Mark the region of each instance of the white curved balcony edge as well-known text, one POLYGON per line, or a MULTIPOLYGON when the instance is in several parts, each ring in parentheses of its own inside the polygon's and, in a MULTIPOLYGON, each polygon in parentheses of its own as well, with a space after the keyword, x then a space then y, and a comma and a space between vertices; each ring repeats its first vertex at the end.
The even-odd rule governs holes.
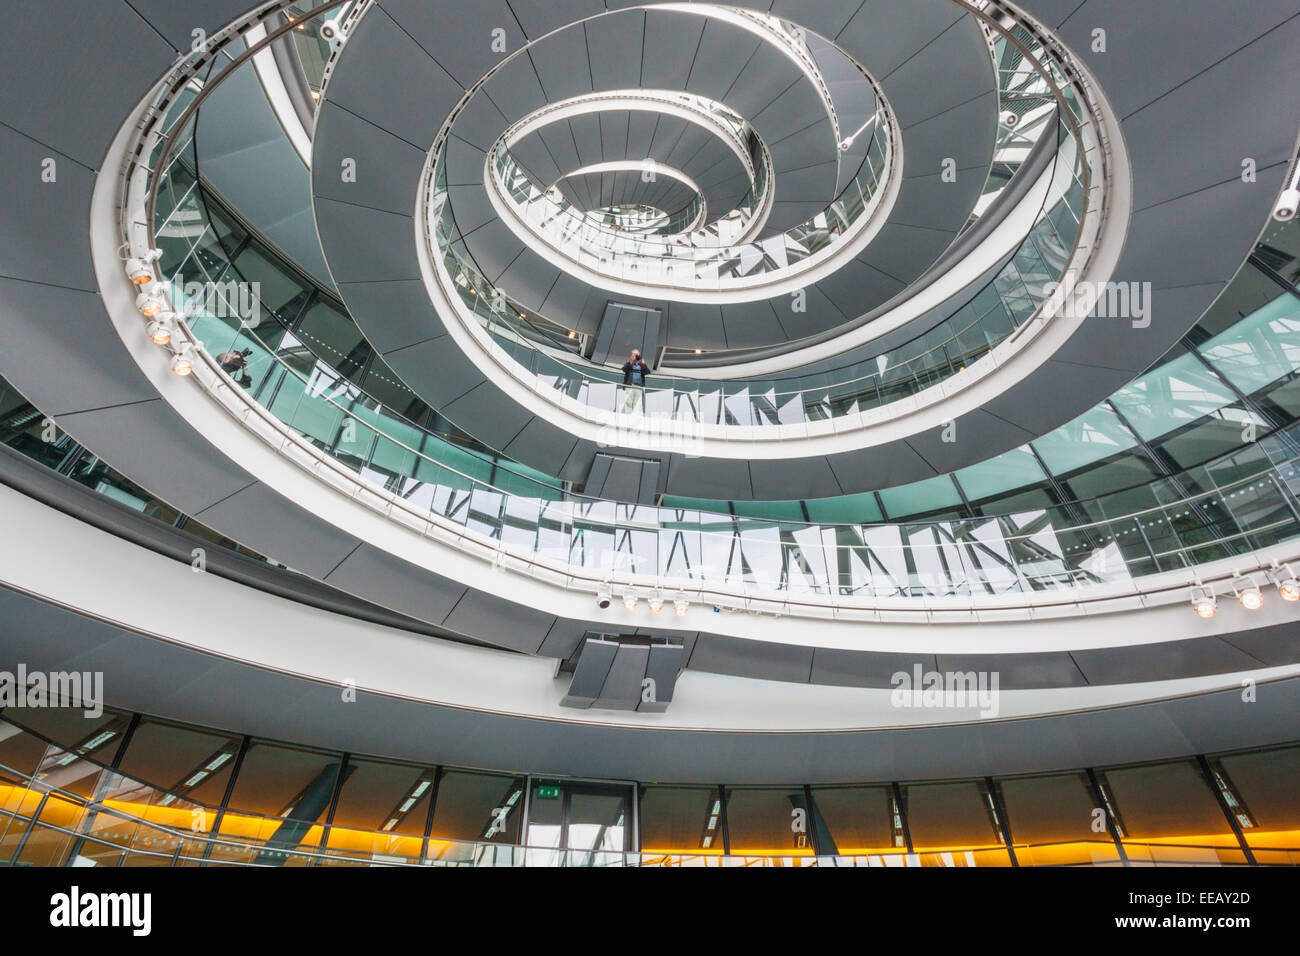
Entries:
MULTIPOLYGON (((442 256, 431 254, 437 240, 428 233, 429 216, 415 216, 417 254, 424 283, 455 343, 478 368, 515 401, 565 431, 604 446, 723 459, 796 459, 877 446, 928 430, 936 430, 1015 386, 1061 347, 1087 318, 1088 308, 1076 307, 1096 284, 1106 282, 1120 256, 1132 201, 1127 177, 1119 177, 1103 206, 1101 185, 1095 186, 1068 269, 1077 281, 1062 285, 1035 315, 989 353, 942 382, 908 398, 865 411, 822 420, 778 425, 699 424, 597 409, 559 392, 537 379, 498 344, 456 294, 442 256)), ((1050 167, 984 245, 940 280, 871 325, 874 335, 900 326, 969 285, 1017 246, 1063 173, 1050 167)), ((1104 149, 1096 139, 1084 145, 1097 184, 1101 180, 1104 149)), ((426 168, 418 208, 426 208, 432 175, 426 168)), ((834 340, 825 346, 838 352, 851 344, 834 340)))
MULTIPOLYGON (((91 526, 0 485, 0 512, 12 534, 26 541, 60 542, 60 547, 0 551, 0 586, 180 648, 361 692, 488 713, 545 719, 572 725, 634 727, 673 730, 778 732, 839 731, 957 725, 978 720, 970 708, 917 708, 892 706, 891 690, 777 682, 685 670, 679 677, 673 707, 659 714, 562 708, 564 682, 555 680, 553 660, 445 642, 311 608, 192 568, 91 526), (201 611, 213 607, 240 607, 243 624, 233 628, 222 616, 201 611), (139 601, 142 580, 167 601, 139 601), (81 557, 76 563, 63 560, 70 547, 81 557)), ((1300 674, 1300 665, 1283 665, 1242 672, 1153 682, 1028 690, 999 690, 997 720, 1093 710, 1240 687, 1245 679, 1261 683, 1300 674)), ((1267 608, 1257 613, 1258 624, 1277 623, 1267 608)), ((1141 629, 1149 613, 1128 625, 1141 629)))
MULTIPOLYGON (((827 277, 866 248, 883 228, 901 190, 904 158, 901 137, 883 95, 878 93, 879 109, 887 121, 888 141, 883 173, 883 188, 877 184, 861 212, 841 238, 793 266, 773 272, 718 280, 715 288, 699 289, 675 283, 672 274, 656 274, 645 281, 636 281, 594 268, 557 247, 546 229, 523 215, 511 198, 504 193, 493 166, 494 149, 488 151, 482 174, 484 189, 495 213, 520 240, 552 266, 594 287, 621 294, 692 303, 738 303, 758 301, 798 291, 827 277)), ((775 195, 770 184, 762 207, 745 232, 752 235, 765 221, 775 195)), ((427 189, 422 187, 417 219, 428 220, 427 189)), ((619 109, 632 108, 638 97, 610 97, 619 109)), ((425 181, 432 171, 439 149, 434 149, 426 168, 425 181)), ((653 108, 671 113, 669 102, 653 108)), ((744 160, 753 180, 752 162, 744 160)), ((507 144, 518 137, 513 132, 507 136, 507 144)), ((708 246, 704 251, 719 251, 708 246)))

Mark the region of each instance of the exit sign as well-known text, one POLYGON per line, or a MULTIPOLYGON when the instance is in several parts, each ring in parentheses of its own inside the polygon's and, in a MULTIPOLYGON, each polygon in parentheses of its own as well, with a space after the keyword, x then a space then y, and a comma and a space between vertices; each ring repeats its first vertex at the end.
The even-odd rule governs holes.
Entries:
POLYGON ((561 795, 561 788, 558 786, 539 786, 536 791, 539 799, 558 799, 561 795))

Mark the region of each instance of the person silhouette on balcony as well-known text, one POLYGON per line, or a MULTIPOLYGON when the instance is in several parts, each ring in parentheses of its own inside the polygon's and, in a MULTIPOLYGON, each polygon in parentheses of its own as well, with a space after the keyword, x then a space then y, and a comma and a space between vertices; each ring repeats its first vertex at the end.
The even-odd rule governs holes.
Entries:
POLYGON ((642 358, 640 350, 633 348, 628 362, 623 367, 625 391, 626 396, 623 410, 623 414, 630 414, 636 409, 640 402, 644 389, 649 370, 642 358))

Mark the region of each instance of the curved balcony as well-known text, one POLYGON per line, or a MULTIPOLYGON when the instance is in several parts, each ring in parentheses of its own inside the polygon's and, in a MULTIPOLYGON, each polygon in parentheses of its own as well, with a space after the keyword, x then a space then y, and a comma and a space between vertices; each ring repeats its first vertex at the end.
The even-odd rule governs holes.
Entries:
MULTIPOLYGON (((685 509, 658 509, 576 497, 536 480, 524 491, 474 477, 429 455, 380 408, 343 408, 336 381, 294 367, 292 359, 262 340, 248 315, 220 318, 200 309, 174 321, 172 350, 221 403, 310 470, 344 484, 394 518, 433 533, 436 526, 494 550, 501 560, 548 566, 594 587, 626 586, 632 599, 638 590, 694 592, 703 595, 757 595, 815 613, 822 601, 802 598, 966 597, 1070 589, 1086 583, 1108 584, 1260 550, 1295 535, 1294 456, 1280 457, 1220 483, 1218 461, 1193 477, 1191 486, 1211 489, 1164 505, 1104 521, 1081 522, 1053 510, 968 521, 891 525, 747 521, 685 509), (213 355, 248 348, 253 365, 274 387, 261 405, 230 378, 213 355), (214 343, 205 350, 200 335, 214 343)), ((174 147, 187 140, 194 105, 183 92, 166 91, 142 137, 150 164, 134 163, 126 209, 135 209, 147 193, 157 216, 171 211, 155 202, 164 183, 150 171, 167 163, 174 147)), ((153 229, 124 218, 128 244, 153 243, 153 229)), ((183 287, 157 297, 185 304, 183 287)))
MULTIPOLYGON (((443 214, 445 191, 435 190, 436 248, 460 304, 490 336, 517 376, 532 380, 545 397, 603 423, 610 413, 635 419, 643 416, 678 423, 761 429, 766 426, 800 424, 857 415, 915 395, 966 369, 1029 324, 1061 288, 1061 280, 1075 265, 1087 204, 1087 167, 1063 122, 1056 129, 1059 146, 1034 225, 1003 267, 948 318, 895 348, 828 371, 760 380, 713 381, 681 376, 650 375, 644 390, 624 389, 621 375, 540 346, 520 318, 523 314, 503 292, 489 283, 457 245, 458 233, 443 214)), ((794 242, 777 253, 745 256, 724 248, 721 258, 705 258, 706 269, 755 272, 832 248, 854 214, 837 203, 801 231, 758 244, 794 242)), ((667 262, 680 255, 671 244, 612 236, 621 247, 667 251, 667 262)), ((565 210, 558 212, 572 236, 605 236, 604 231, 586 226, 565 210)), ((435 172, 445 185, 445 168, 435 172)), ((624 425, 635 431, 635 420, 624 425)))
MULTIPOLYGON (((872 236, 888 206, 890 178, 901 175, 900 142, 887 104, 877 92, 878 109, 870 124, 869 144, 860 169, 825 212, 776 236, 748 243, 744 239, 762 227, 771 199, 769 191, 771 161, 764 143, 750 133, 751 192, 734 219, 723 219, 698 233, 674 238, 633 237, 594 226, 565 204, 536 186, 508 152, 517 132, 509 130, 487 154, 484 182, 490 199, 504 221, 542 257, 596 285, 632 293, 654 290, 654 294, 672 299, 681 293, 727 297, 759 290, 764 297, 774 294, 772 286, 788 284, 857 254, 872 236)), ((445 202, 445 152, 439 149, 430 174, 443 185, 429 194, 430 233, 459 233, 443 220, 451 211, 445 202)), ((665 102, 688 98, 686 94, 662 94, 665 102)), ((628 99, 629 103, 651 97, 652 91, 628 99)))

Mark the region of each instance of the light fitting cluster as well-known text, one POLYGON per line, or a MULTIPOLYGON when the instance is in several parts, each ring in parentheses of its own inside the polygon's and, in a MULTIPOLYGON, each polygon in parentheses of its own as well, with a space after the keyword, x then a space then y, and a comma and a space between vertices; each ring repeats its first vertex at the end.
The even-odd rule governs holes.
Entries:
MULTIPOLYGON (((1263 606, 1264 596, 1255 574, 1235 573, 1229 585, 1232 594, 1247 611, 1257 611, 1263 606)), ((1300 583, 1290 565, 1275 563, 1267 573, 1268 580, 1277 590, 1279 597, 1286 602, 1300 601, 1300 583)), ((1191 592, 1191 604, 1198 616, 1208 620, 1216 615, 1218 607, 1218 597, 1212 585, 1205 585, 1198 582, 1191 592)))
POLYGON ((179 376, 189 376, 193 370, 193 345, 181 340, 177 336, 179 316, 171 307, 163 284, 159 281, 157 265, 162 255, 162 249, 152 248, 126 259, 124 269, 128 279, 139 290, 135 302, 136 309, 148 322, 145 332, 152 343, 171 351, 170 370, 179 376))
MULTIPOLYGON (((603 610, 608 609, 613 602, 613 588, 606 582, 598 588, 596 599, 597 607, 603 610)), ((671 603, 676 616, 685 616, 691 606, 685 591, 677 591, 672 598, 671 603)), ((636 589, 629 587, 621 593, 621 601, 625 610, 629 612, 636 611, 639 605, 640 597, 636 589)), ((647 600, 647 605, 652 614, 662 613, 666 603, 664 591, 657 587, 647 600)))

